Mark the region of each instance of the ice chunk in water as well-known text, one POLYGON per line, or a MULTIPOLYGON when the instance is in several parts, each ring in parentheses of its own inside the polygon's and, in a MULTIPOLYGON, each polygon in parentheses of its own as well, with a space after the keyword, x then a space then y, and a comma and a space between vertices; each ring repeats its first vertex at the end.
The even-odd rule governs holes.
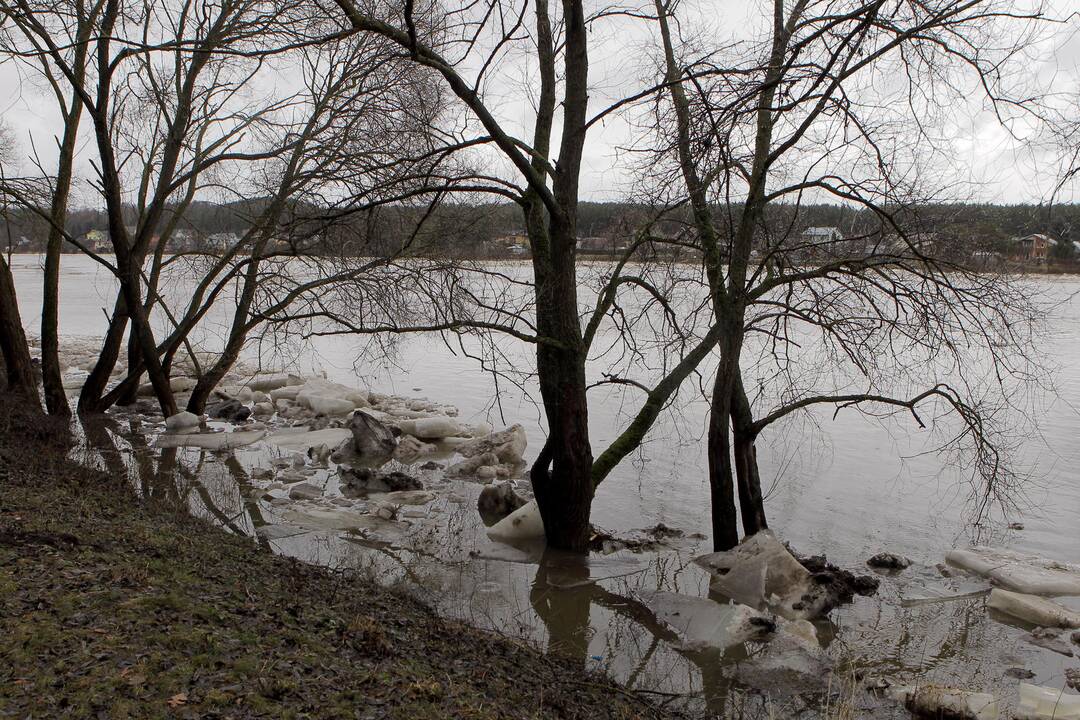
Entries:
POLYGON ((268 437, 268 442, 281 448, 294 451, 305 452, 309 449, 321 445, 326 445, 332 449, 351 437, 350 431, 346 428, 325 428, 315 431, 284 429, 277 431, 268 437))
POLYGON ((893 698, 901 701, 911 713, 920 717, 947 718, 957 718, 963 720, 996 720, 999 716, 997 700, 992 694, 974 692, 948 687, 928 684, 914 687, 902 686, 892 688, 887 692, 893 698))
POLYGON ((1064 596, 1080 595, 1080 567, 1000 548, 978 546, 973 548, 953 550, 946 554, 946 561, 950 564, 990 578, 998 584, 1011 590, 1035 595, 1064 596))
POLYGON ((1080 614, 1055 602, 1033 595, 1013 592, 995 588, 990 595, 988 606, 1002 612, 1042 627, 1059 628, 1080 628, 1080 614))
POLYGON ((179 435, 169 434, 160 435, 155 442, 157 447, 166 448, 186 447, 213 450, 226 450, 252 444, 263 438, 266 434, 266 430, 208 433, 184 434, 179 435))
POLYGON ((666 591, 638 591, 638 598, 655 614, 656 618, 678 635, 682 649, 693 651, 713 649, 723 650, 756 638, 767 632, 773 625, 772 621, 766 616, 751 608, 741 604, 721 604, 711 600, 666 591))
POLYGON ((714 589, 739 603, 758 608, 768 605, 785 617, 792 618, 812 616, 815 612, 809 608, 794 608, 811 589, 811 575, 769 531, 762 531, 746 539, 732 550, 713 553, 698 558, 694 561, 715 574, 711 585, 714 589))
POLYGON ((545 537, 545 532, 543 522, 536 501, 532 500, 498 522, 487 530, 488 536, 494 540, 507 541, 524 540, 545 537))
POLYGON ((1065 694, 1063 690, 1033 685, 1021 682, 1019 688, 1020 702, 1014 717, 1018 720, 1080 720, 1080 695, 1065 694))

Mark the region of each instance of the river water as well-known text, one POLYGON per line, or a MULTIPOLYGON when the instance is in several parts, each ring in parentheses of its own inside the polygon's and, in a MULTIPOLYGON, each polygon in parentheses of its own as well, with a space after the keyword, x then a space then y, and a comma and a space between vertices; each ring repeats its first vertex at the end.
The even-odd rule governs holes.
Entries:
MULTIPOLYGON (((1025 629, 989 616, 984 598, 905 607, 901 600, 959 587, 935 569, 948 549, 980 541, 1067 562, 1080 562, 1080 321, 1080 280, 1064 276, 1040 278, 1035 286, 1055 302, 1039 349, 1052 372, 1052 386, 1029 399, 1013 456, 1026 474, 1019 508, 971 523, 970 489, 925 431, 903 416, 877 422, 855 412, 814 411, 766 430, 758 449, 770 527, 804 554, 825 554, 839 566, 861 571, 866 558, 885 549, 911 558, 913 566, 900 574, 883 576, 880 593, 834 612, 817 632, 840 670, 829 683, 795 696, 761 673, 757 682, 737 669, 755 650, 724 655, 681 651, 632 599, 637 588, 660 588, 707 597, 708 577, 689 559, 710 549, 707 541, 686 541, 672 551, 595 556, 586 564, 550 555, 539 565, 471 557, 483 541, 473 505, 447 506, 438 523, 424 527, 424 538, 375 549, 333 531, 302 533, 269 541, 278 551, 329 565, 363 566, 389 584, 398 584, 450 615, 550 648, 576 654, 585 667, 604 671, 665 701, 678 694, 719 716, 818 715, 854 677, 883 675, 904 681, 926 680, 997 693, 1007 705, 1017 682, 1003 674, 1010 667, 1030 668, 1036 683, 1062 688, 1064 669, 1078 662, 1022 641, 1025 629)), ((481 370, 476 361, 442 338, 418 335, 396 341, 392 353, 373 352, 370 342, 348 337, 321 337, 273 354, 262 348, 264 363, 304 372, 323 371, 330 379, 404 397, 422 397, 456 406, 466 421, 486 420, 496 427, 521 422, 529 436, 529 460, 543 442, 544 430, 534 387, 526 377, 522 389, 481 370)), ((707 404, 700 389, 689 384, 637 453, 626 459, 598 489, 592 522, 616 534, 661 524, 690 533, 708 533, 708 490, 704 450, 707 404)), ((114 285, 106 271, 84 256, 63 257, 60 333, 65 337, 96 337, 104 333, 114 285)), ((243 471, 266 461, 266 451, 247 449, 227 463, 217 456, 184 450, 172 460, 197 473, 220 510, 240 531, 251 531, 252 519, 240 491, 243 471)), ((608 388, 589 396, 593 449, 604 448, 625 425, 638 400, 631 391, 608 388)), ((41 257, 15 255, 13 267, 24 322, 31 333, 40 305, 41 257)), ((841 691, 858 715, 903 716, 890 702, 841 691)), ((509 358, 527 370, 531 349, 506 343, 509 358)), ((272 515, 280 509, 262 505, 254 511, 272 515)), ((192 507, 204 512, 204 503, 192 494, 192 507)), ((183 283, 168 290, 183 296, 183 283)))

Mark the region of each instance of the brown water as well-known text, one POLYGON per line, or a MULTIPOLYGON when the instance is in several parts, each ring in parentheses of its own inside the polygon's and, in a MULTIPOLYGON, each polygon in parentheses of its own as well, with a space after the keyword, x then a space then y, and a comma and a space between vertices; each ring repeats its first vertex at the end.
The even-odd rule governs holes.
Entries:
MULTIPOLYGON (((691 701, 721 716, 816 715, 846 692, 852 674, 883 675, 903 681, 919 678, 1012 697, 1017 681, 1004 676, 1005 669, 1024 666, 1037 674, 1031 682, 1062 687, 1064 669, 1080 662, 1021 641, 1025 630, 988 614, 984 598, 905 607, 903 601, 937 590, 964 590, 964 582, 943 578, 935 567, 949 548, 984 541, 1064 561, 1080 562, 1080 414, 1080 302, 1069 300, 1050 317, 1044 355, 1056 368, 1053 392, 1032 399, 1039 421, 1015 452, 1029 476, 1021 509, 971 525, 967 490, 958 471, 933 452, 930 438, 901 419, 880 424, 853 413, 806 415, 767 432, 759 447, 770 525, 804 554, 826 553, 835 564, 859 570, 868 556, 885 549, 908 556, 915 565, 898 575, 883 576, 879 593, 833 613, 817 630, 839 672, 815 682, 780 682, 767 672, 746 672, 762 649, 751 645, 725 654, 682 652, 634 596, 636 589, 665 589, 707 597, 709 579, 690 559, 709 550, 708 542, 685 541, 665 552, 597 554, 584 561, 548 553, 536 564, 472 557, 473 551, 491 552, 473 502, 479 486, 455 480, 446 487, 468 500, 453 504, 442 492, 430 520, 375 533, 389 545, 329 529, 264 539, 274 550, 321 564, 367 568, 381 582, 405 586, 448 615, 576 655, 585 667, 603 669, 631 686, 653 692, 660 701, 691 701), (1009 521, 1023 522, 1024 531, 1006 529, 1009 521)), ((488 419, 494 426, 520 421, 527 429, 533 454, 545 433, 526 381, 524 392, 491 376, 437 338, 416 337, 397 343, 395 356, 372 361, 353 339, 325 338, 291 353, 296 370, 323 370, 333 379, 399 395, 422 397, 458 406, 465 420, 488 419)), ((699 391, 688 387, 639 451, 615 471, 598 490, 593 522, 617 534, 662 523, 689 533, 708 531, 708 492, 702 443, 707 407, 699 391)), ((259 523, 288 523, 287 509, 247 499, 249 470, 266 464, 270 450, 258 446, 227 457, 193 451, 139 451, 130 456, 143 470, 143 492, 173 495, 238 532, 251 533, 259 523)), ((86 257, 64 258, 61 333, 68 336, 100 336, 105 324, 103 309, 111 306, 109 279, 86 257)), ((589 398, 593 446, 600 449, 614 438, 634 408, 635 397, 610 390, 589 398)), ((25 321, 39 311, 40 258, 16 256, 14 269, 25 321)), ((904 716, 892 703, 856 693, 857 715, 904 716)), ((1055 277, 1038 281, 1046 295, 1065 299, 1080 288, 1075 278, 1055 277)), ((121 449, 140 440, 123 424, 111 438, 121 449)), ((509 346, 513 361, 528 369, 529 349, 509 346)))

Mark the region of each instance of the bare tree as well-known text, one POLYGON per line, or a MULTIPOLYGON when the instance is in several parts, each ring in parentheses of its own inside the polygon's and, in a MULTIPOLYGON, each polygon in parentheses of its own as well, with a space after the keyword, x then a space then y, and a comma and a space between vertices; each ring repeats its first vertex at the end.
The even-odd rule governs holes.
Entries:
POLYGON ((911 208, 957 186, 955 179, 933 188, 921 174, 920 160, 938 149, 929 127, 933 117, 948 101, 963 102, 962 78, 975 83, 1002 118, 1012 111, 1034 113, 1038 98, 1010 93, 1016 59, 1038 29, 1039 12, 1021 14, 996 2, 907 3, 775 1, 769 37, 762 48, 736 47, 727 66, 712 58, 683 66, 677 57, 669 4, 656 0, 672 118, 662 120, 677 172, 692 207, 718 323, 725 327, 712 395, 709 440, 714 542, 721 549, 738 541, 732 483, 737 478, 744 530, 751 534, 766 525, 754 443, 760 431, 779 418, 822 402, 840 407, 880 404, 914 410, 920 403, 937 398, 960 416, 964 428, 951 440, 967 443, 982 497, 1006 493, 1011 477, 988 421, 993 411, 967 397, 970 389, 931 382, 931 388, 898 396, 895 376, 918 365, 946 364, 961 373, 974 362, 973 344, 996 364, 1001 378, 1020 375, 1031 355, 1029 329, 1037 314, 1025 294, 1005 278, 975 274, 959 258, 932 246, 911 208), (826 359, 864 379, 863 391, 811 393, 789 390, 779 406, 755 421, 743 382, 741 362, 747 336, 761 333, 766 339, 764 355, 775 363, 775 380, 799 387, 788 371, 794 350, 806 342, 809 332, 833 352, 826 359), (871 218, 854 238, 803 234, 798 207, 808 193, 864 208, 871 218), (884 93, 874 85, 875 75, 886 72, 902 79, 884 93))
POLYGON ((646 396, 630 422, 611 445, 595 458, 589 437, 586 366, 601 327, 616 312, 619 295, 631 288, 645 288, 661 306, 664 300, 648 279, 630 271, 630 259, 650 238, 645 230, 604 279, 593 307, 582 315, 576 256, 580 174, 587 135, 598 123, 640 97, 654 94, 660 86, 642 87, 589 116, 589 25, 614 18, 637 22, 636 13, 602 12, 590 16, 579 0, 565 0, 557 10, 542 0, 530 6, 506 3, 448 8, 408 4, 384 20, 351 0, 336 0, 335 5, 353 31, 394 41, 418 64, 437 73, 459 102, 466 127, 478 123, 482 134, 461 137, 447 144, 447 150, 492 147, 512 168, 518 182, 478 176, 476 191, 506 196, 519 205, 531 252, 531 304, 501 308, 475 289, 466 289, 464 305, 475 315, 455 316, 443 323, 425 324, 426 329, 478 330, 504 333, 535 344, 537 377, 549 435, 529 472, 550 546, 578 551, 586 550, 590 534, 589 520, 594 490, 620 461, 637 448, 667 403, 719 338, 720 328, 714 325, 699 337, 687 336, 679 358, 653 384, 631 383, 646 396), (528 56, 539 77, 531 139, 516 138, 495 116, 496 97, 488 98, 483 90, 510 47, 528 56))

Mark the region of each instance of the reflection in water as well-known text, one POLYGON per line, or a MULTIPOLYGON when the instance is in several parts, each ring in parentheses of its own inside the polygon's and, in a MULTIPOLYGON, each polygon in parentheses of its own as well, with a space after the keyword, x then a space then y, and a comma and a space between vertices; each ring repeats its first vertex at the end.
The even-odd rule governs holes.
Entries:
POLYGON ((544 625, 548 636, 547 649, 573 658, 582 668, 586 667, 589 652, 590 630, 590 613, 593 591, 597 586, 592 583, 588 564, 583 558, 572 558, 553 550, 546 550, 539 562, 536 575, 530 590, 530 604, 544 625))

